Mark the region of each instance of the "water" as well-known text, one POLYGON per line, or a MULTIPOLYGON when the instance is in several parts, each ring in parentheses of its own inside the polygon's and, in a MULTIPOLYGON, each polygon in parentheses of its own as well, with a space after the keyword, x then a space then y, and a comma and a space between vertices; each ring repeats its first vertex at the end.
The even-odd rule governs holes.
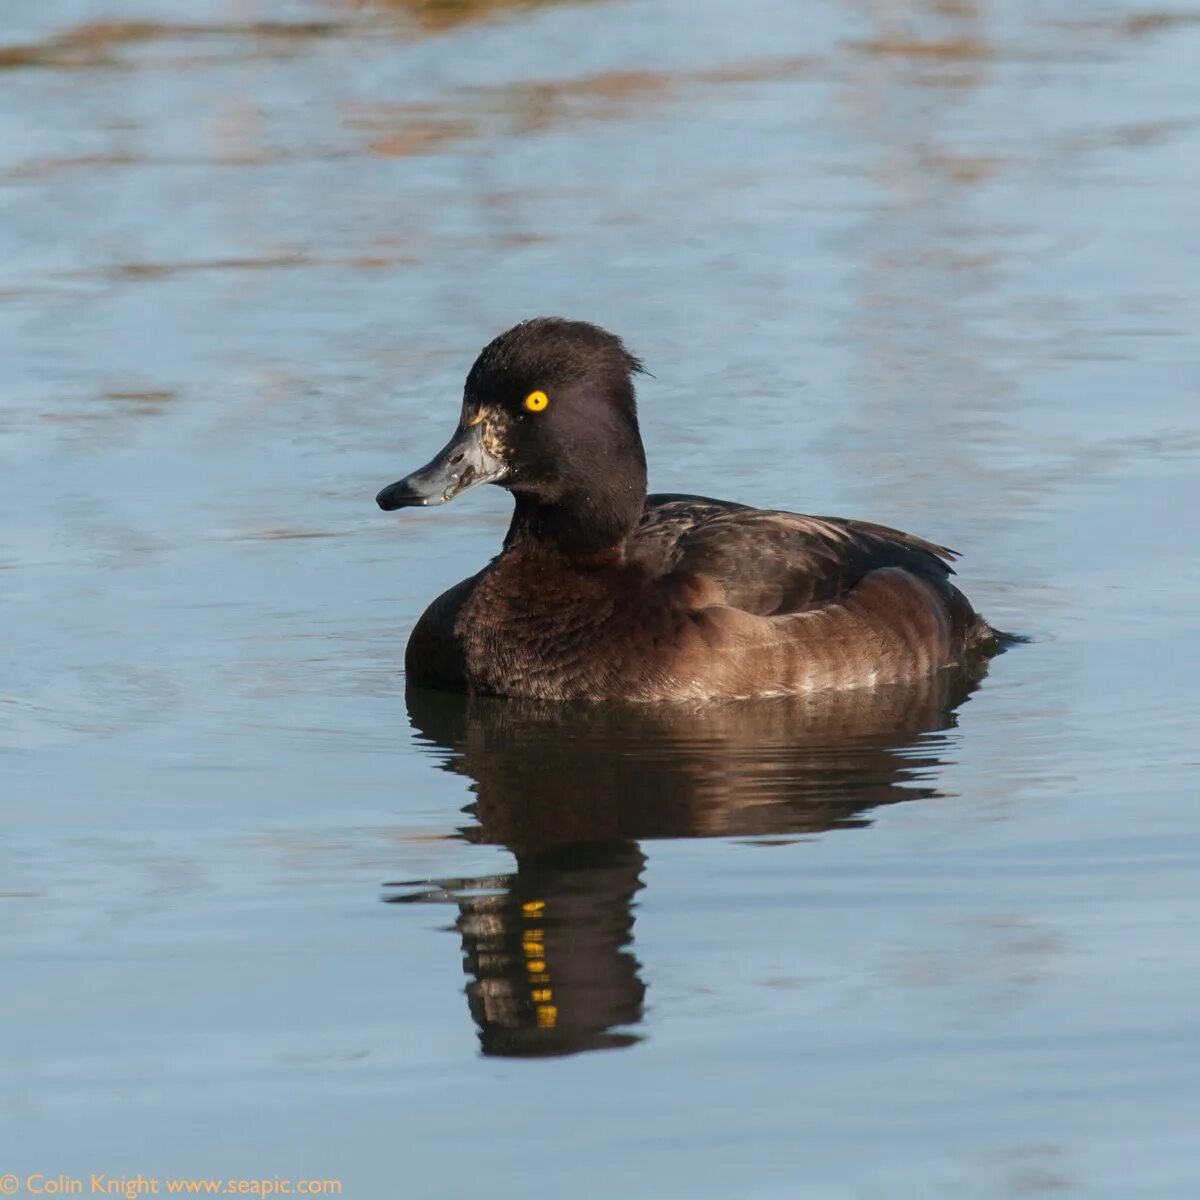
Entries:
POLYGON ((643 0, 556 6, 31 0, 8 5, 0 59, 0 616, 10 647, 0 679, 1 1172, 342 1179, 348 1197, 576 1194, 638 1197, 1194 1197, 1197 1028, 1198 555, 1197 189, 1200 182, 1200 7, 1102 3, 643 0), (487 560, 505 527, 507 497, 485 488, 436 513, 378 514, 372 495, 444 443, 476 348, 517 318, 549 311, 596 320, 624 334, 654 373, 640 388, 653 487, 885 521, 960 548, 962 586, 991 621, 1034 638, 952 690, 825 707, 781 702, 683 713, 572 713, 406 696, 399 669, 406 633, 428 599, 487 560))

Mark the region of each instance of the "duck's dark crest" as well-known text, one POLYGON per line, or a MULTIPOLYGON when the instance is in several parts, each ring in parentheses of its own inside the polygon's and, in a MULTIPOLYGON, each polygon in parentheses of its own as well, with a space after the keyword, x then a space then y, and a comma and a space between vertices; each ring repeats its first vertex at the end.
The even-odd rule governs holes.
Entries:
POLYGON ((593 324, 556 317, 540 317, 524 321, 495 338, 481 351, 466 380, 465 393, 468 398, 482 396, 498 381, 513 379, 556 380, 568 385, 587 379, 606 381, 614 385, 614 397, 634 402, 632 386, 621 387, 623 381, 627 386, 631 375, 647 373, 640 359, 628 350, 620 338, 593 324))

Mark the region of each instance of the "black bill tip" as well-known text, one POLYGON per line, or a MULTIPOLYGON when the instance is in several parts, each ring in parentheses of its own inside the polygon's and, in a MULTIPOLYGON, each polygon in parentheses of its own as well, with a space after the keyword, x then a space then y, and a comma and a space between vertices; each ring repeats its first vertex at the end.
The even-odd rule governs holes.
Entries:
POLYGON ((376 495, 376 502, 382 511, 394 511, 402 508, 416 506, 425 506, 431 503, 441 503, 440 499, 431 500, 429 496, 412 487, 407 477, 384 488, 376 495))

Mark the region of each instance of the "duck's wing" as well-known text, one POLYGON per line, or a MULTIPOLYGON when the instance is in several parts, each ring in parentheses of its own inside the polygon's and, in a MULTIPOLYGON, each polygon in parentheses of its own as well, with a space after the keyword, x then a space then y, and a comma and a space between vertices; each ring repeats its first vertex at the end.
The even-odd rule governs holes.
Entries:
POLYGON ((763 510, 703 497, 661 493, 648 497, 645 512, 630 545, 635 557, 662 572, 684 571, 711 578, 724 588, 726 605, 760 616, 806 611, 837 601, 873 570, 899 567, 930 583, 948 597, 955 593, 949 581, 953 551, 909 534, 869 522, 763 510))

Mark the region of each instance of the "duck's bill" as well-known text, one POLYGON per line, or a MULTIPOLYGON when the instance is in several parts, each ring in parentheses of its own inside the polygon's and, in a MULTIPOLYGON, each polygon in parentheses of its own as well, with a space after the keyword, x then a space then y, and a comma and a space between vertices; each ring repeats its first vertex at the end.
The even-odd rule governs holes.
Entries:
POLYGON ((500 481, 508 473, 507 465, 485 448, 481 423, 468 428, 460 428, 447 446, 426 466, 383 489, 376 498, 381 509, 388 511, 411 506, 430 506, 444 503, 476 485, 500 481))

